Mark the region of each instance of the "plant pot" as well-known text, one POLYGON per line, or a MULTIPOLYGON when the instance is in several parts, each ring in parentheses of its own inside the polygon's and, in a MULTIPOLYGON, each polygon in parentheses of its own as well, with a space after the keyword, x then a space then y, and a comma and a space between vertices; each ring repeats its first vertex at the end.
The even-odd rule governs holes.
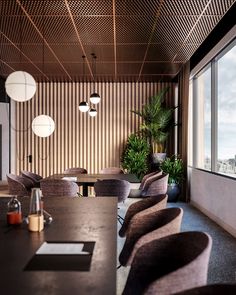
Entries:
POLYGON ((152 160, 154 164, 160 164, 166 157, 166 153, 153 153, 152 156, 152 160))
POLYGON ((180 194, 180 188, 179 184, 178 184, 172 183, 174 184, 168 184, 167 194, 168 196, 168 202, 177 202, 178 200, 178 198, 180 194))

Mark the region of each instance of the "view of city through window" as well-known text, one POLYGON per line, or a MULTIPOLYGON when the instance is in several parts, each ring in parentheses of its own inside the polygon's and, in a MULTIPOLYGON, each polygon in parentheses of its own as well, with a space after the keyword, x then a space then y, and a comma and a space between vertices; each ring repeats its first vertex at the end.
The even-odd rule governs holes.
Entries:
POLYGON ((217 171, 222 173, 233 174, 236 176, 236 46, 235 46, 230 50, 218 60, 218 82, 217 80, 218 88, 218 148, 217 167, 217 171))

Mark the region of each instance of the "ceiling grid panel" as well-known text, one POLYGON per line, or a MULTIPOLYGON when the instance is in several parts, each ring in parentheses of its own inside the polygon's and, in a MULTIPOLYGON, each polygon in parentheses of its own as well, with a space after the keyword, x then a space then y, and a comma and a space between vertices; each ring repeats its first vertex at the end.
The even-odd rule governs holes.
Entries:
POLYGON ((189 60, 204 41, 229 10, 234 10, 236 0, 106 0, 0 0, 1 34, 2 43, 1 57, 2 63, 0 74, 5 78, 14 70, 26 70, 33 75, 36 81, 69 82, 93 81, 93 62, 90 54, 94 52, 97 56, 96 71, 96 81, 105 82, 130 82, 135 81, 146 82, 171 81, 182 64, 189 60), (82 55, 87 55, 85 73, 83 73, 82 55), (44 63, 45 73, 43 70, 43 37, 45 37, 44 63), (20 38, 20 22, 22 26, 22 38, 20 38), (45 34, 41 33, 45 27, 45 34))
MULTIPOLYGON (((31 17, 26 10, 21 2, 23 0, 16 0, 16 1, 20 6, 22 10, 27 17, 30 22, 34 27, 37 32, 41 38, 42 40, 52 53, 63 70, 69 79, 72 80, 69 74, 63 65, 60 61, 58 57, 57 57, 55 53, 50 46, 42 33, 36 25, 31 17)), ((44 15, 39 18, 41 19, 41 23, 45 21, 44 17, 46 16, 44 15)), ((41 1, 43 5, 47 5, 46 4, 51 1, 41 1)), ((32 1, 25 1, 25 3, 29 3, 32 1)), ((45 9, 46 6, 42 7, 45 9)), ((46 29, 46 24, 44 24, 45 26, 46 29)), ((34 5, 34 0, 33 3, 34 5)), ((37 3, 37 0, 36 1, 37 3)))

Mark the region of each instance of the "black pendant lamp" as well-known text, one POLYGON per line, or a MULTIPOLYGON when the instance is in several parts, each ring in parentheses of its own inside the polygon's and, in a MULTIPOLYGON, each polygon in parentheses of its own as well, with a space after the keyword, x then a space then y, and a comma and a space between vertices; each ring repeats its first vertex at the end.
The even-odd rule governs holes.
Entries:
MULTIPOLYGON (((89 109, 89 104, 85 101, 81 101, 83 102, 79 103, 79 110, 82 112, 87 112, 89 109)), ((85 70, 85 57, 84 55, 82 56, 83 60, 83 76, 84 78, 85 70)), ((84 87, 83 88, 84 90, 84 87)))

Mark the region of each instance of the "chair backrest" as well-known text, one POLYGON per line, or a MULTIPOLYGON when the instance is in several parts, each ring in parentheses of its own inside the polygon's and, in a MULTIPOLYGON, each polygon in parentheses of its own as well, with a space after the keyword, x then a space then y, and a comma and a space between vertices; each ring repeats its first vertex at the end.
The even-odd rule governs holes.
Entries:
POLYGON ((28 171, 22 170, 21 173, 22 176, 27 178, 31 180, 31 182, 32 180, 35 186, 39 186, 40 181, 44 178, 39 175, 35 173, 28 171))
POLYGON ((87 174, 87 170, 85 168, 77 167, 73 167, 71 168, 67 168, 66 171, 65 169, 63 173, 66 174, 87 174))
POLYGON ((138 249, 143 245, 151 241, 171 234, 178 233, 180 230, 183 213, 183 210, 180 208, 170 208, 164 209, 157 211, 151 207, 147 209, 138 213, 131 219, 126 236, 126 240, 122 250, 119 257, 120 264, 124 266, 131 265, 134 257, 138 249))
POLYGON ((155 171, 153 172, 152 172, 148 174, 144 175, 143 179, 142 177, 141 183, 139 189, 142 190, 144 189, 145 184, 148 179, 150 180, 151 179, 156 180, 152 178, 153 176, 156 177, 154 176, 159 177, 161 174, 162 176, 162 171, 155 171))
POLYGON ((102 168, 104 169, 100 170, 100 174, 124 174, 123 170, 118 167, 105 167, 107 168, 102 168))
POLYGON ((118 198, 118 202, 122 202, 128 197, 130 190, 130 184, 129 182, 125 180, 111 179, 102 179, 104 180, 99 180, 94 184, 94 188, 96 196, 117 196, 118 198))
POLYGON ((153 196, 162 195, 167 193, 168 183, 169 174, 161 173, 163 174, 159 176, 155 179, 147 179, 146 184, 141 193, 143 197, 149 196, 153 196))
POLYGON ((160 195, 156 197, 148 197, 134 203, 129 206, 125 215, 124 221, 119 231, 119 235, 120 237, 124 237, 126 234, 130 221, 131 220, 133 216, 142 211, 151 207, 153 207, 153 209, 151 210, 157 211, 166 208, 167 200, 168 196, 166 195, 160 195))
POLYGON ((209 258, 212 244, 212 239, 208 234, 201 232, 183 232, 176 234, 170 235, 160 239, 154 240, 142 246, 137 252, 133 260, 123 293, 123 295, 132 295, 135 289, 135 295, 152 294, 159 294, 161 295, 172 294, 195 287, 206 284, 209 258))
POLYGON ((198 287, 181 292, 176 293, 176 295, 220 295, 224 294, 229 295, 235 295, 236 293, 236 284, 216 284, 212 285, 209 285, 198 287))
POLYGON ((42 191, 42 195, 45 197, 58 196, 65 196, 72 197, 77 196, 77 192, 78 188, 77 184, 71 181, 59 179, 51 179, 47 178, 49 179, 45 179, 40 182, 40 187, 42 191))
POLYGON ((25 177, 12 174, 7 174, 8 188, 9 192, 11 195, 24 196, 28 196, 31 194, 31 190, 34 186, 34 184, 30 179, 25 177))

